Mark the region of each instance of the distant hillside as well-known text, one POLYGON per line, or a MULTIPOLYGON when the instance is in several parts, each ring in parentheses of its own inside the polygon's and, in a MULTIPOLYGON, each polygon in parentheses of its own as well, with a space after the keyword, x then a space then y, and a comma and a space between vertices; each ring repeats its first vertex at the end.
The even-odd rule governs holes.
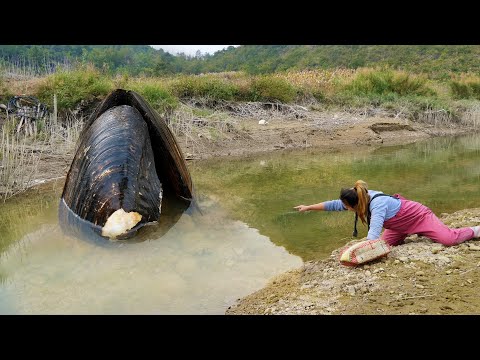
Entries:
POLYGON ((449 77, 449 73, 480 73, 480 45, 244 45, 225 49, 212 54, 201 54, 197 56, 173 55, 146 45, 0 45, 0 61, 6 66, 27 67, 33 71, 41 73, 54 71, 58 66, 68 67, 80 64, 90 63, 105 72, 152 76, 180 73, 191 74, 230 71, 243 71, 253 74, 270 73, 288 70, 373 67, 386 66, 415 73, 426 73, 436 77, 449 77))
POLYGON ((474 45, 246 45, 235 48, 218 52, 206 61, 206 69, 210 71, 235 70, 244 70, 251 73, 264 73, 288 70, 296 70, 322 68, 324 69, 341 67, 348 68, 387 66, 397 69, 419 73, 442 74, 453 72, 480 72, 480 45, 474 45))

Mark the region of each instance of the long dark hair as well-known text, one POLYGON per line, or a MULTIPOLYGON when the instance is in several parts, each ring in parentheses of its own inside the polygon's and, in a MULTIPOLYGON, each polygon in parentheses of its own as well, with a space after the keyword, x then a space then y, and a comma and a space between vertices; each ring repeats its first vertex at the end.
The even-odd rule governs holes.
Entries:
POLYGON ((358 216, 361 220, 363 224, 367 224, 368 208, 369 198, 367 184, 361 180, 357 180, 353 188, 342 188, 340 194, 340 199, 345 203, 352 207, 355 211, 358 216))

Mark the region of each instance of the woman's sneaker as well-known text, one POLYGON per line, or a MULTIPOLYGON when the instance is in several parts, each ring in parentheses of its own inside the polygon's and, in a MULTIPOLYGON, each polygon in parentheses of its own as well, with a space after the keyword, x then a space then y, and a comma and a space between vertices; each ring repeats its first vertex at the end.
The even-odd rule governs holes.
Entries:
POLYGON ((474 234, 474 238, 480 238, 480 226, 475 226, 470 228, 473 230, 474 234))

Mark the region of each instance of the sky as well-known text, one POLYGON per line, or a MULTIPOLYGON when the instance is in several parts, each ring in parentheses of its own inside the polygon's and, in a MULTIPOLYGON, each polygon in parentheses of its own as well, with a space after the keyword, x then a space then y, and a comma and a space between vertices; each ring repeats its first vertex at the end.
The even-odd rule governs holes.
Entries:
POLYGON ((234 46, 236 47, 240 45, 150 45, 156 49, 162 48, 163 50, 172 54, 176 54, 183 51, 186 55, 190 55, 194 56, 199 49, 203 54, 207 53, 212 54, 217 51, 221 50, 230 46, 234 46))

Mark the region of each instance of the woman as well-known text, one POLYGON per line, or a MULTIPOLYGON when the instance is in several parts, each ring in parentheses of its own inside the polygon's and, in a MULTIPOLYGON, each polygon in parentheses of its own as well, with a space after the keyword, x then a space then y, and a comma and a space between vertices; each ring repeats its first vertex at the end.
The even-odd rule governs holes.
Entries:
POLYGON ((380 239, 382 228, 386 228, 381 237, 390 247, 402 244, 408 235, 416 234, 427 237, 446 246, 456 245, 470 239, 480 237, 480 226, 457 228, 459 229, 450 228, 441 222, 429 208, 417 202, 406 199, 398 194, 391 196, 384 194, 380 191, 368 190, 365 181, 358 180, 353 188, 341 189, 340 200, 332 200, 310 205, 299 205, 294 208, 301 212, 313 210, 324 211, 337 211, 350 210, 356 212, 354 237, 356 230, 356 221, 358 216, 363 224, 369 225, 367 240, 380 239))

